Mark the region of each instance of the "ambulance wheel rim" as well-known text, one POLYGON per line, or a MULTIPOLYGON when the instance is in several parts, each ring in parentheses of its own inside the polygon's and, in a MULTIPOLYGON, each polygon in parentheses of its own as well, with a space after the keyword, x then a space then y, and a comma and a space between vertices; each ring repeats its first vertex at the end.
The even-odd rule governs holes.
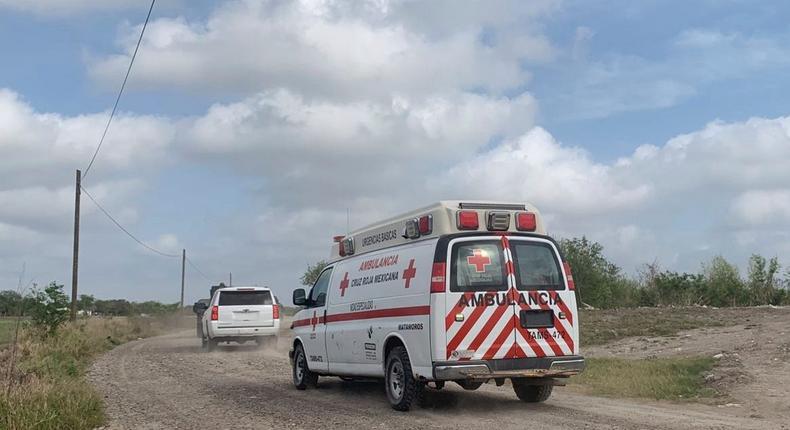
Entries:
POLYGON ((394 361, 390 367, 389 381, 390 389, 392 395, 395 399, 400 400, 403 395, 405 382, 405 378, 402 364, 398 361, 394 361))
POLYGON ((301 382, 303 379, 304 375, 305 359, 304 355, 300 351, 297 357, 296 364, 297 362, 296 369, 296 376, 298 381, 301 382))

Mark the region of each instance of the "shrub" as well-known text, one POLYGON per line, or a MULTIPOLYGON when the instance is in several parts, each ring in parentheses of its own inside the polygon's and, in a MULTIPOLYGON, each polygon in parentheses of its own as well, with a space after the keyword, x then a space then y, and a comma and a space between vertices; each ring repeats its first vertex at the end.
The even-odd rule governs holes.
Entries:
POLYGON ((55 333, 60 325, 64 323, 68 318, 68 312, 69 300, 63 292, 63 286, 52 282, 42 291, 37 289, 33 293, 33 302, 31 314, 33 325, 41 330, 45 336, 49 336, 55 333))

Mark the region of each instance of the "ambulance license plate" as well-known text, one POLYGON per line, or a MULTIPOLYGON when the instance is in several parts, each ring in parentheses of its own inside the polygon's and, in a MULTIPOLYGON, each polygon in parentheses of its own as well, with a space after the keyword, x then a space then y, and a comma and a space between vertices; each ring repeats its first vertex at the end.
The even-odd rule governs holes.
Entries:
POLYGON ((554 312, 551 310, 520 310, 520 323, 523 328, 549 328, 554 327, 554 312))

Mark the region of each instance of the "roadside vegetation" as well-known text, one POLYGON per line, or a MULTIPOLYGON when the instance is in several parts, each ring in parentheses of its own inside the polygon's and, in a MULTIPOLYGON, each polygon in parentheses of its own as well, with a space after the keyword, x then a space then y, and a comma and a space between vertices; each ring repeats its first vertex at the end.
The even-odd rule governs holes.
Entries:
POLYGON ((649 398, 659 400, 694 400, 713 397, 717 395, 716 391, 706 386, 704 377, 713 367, 715 360, 709 357, 698 357, 696 358, 669 358, 642 360, 634 360, 615 358, 588 358, 585 372, 570 379, 570 384, 578 387, 585 393, 604 396, 649 398))
POLYGON ((728 307, 764 305, 790 305, 790 268, 785 273, 784 278, 780 277, 781 265, 776 257, 768 258, 755 254, 750 257, 745 278, 740 273, 737 266, 720 256, 714 257, 710 262, 704 263, 698 273, 680 273, 663 269, 657 263, 645 264, 636 277, 627 276, 623 270, 605 257, 602 245, 583 237, 560 240, 560 246, 564 255, 571 265, 578 295, 583 304, 600 309, 632 307, 701 306, 728 307))
MULTIPOLYGON (((0 352, 0 366, 4 383, 0 392, 0 429, 88 429, 100 426, 104 421, 102 399, 84 378, 92 359, 99 354, 127 341, 158 334, 177 320, 173 317, 146 318, 142 317, 87 318, 72 323, 66 321, 68 316, 68 299, 62 291, 62 286, 53 283, 43 289, 35 289, 30 298, 17 345, 6 345, 0 352)), ((16 320, 3 319, 4 325, 10 334, 5 337, 12 340, 16 320)))

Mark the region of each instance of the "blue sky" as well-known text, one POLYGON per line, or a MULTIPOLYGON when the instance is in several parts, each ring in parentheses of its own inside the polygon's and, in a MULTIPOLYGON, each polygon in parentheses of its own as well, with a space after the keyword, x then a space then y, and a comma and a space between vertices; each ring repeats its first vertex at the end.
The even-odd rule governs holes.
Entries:
MULTIPOLYGON (((562 236, 585 234, 602 242, 613 259, 630 272, 653 259, 674 270, 696 270, 713 255, 723 254, 743 267, 752 251, 777 256, 790 265, 787 242, 790 214, 790 175, 783 173, 780 161, 790 154, 788 108, 790 57, 789 5, 784 2, 706 1, 563 1, 471 3, 455 8, 439 2, 278 3, 265 1, 189 2, 174 0, 158 2, 114 125, 86 184, 101 202, 147 243, 171 253, 187 247, 192 260, 214 279, 233 271, 238 282, 270 284, 284 295, 295 286, 304 266, 326 254, 331 236, 345 229, 347 208, 352 212, 352 228, 440 198, 529 199, 545 211, 551 230, 562 236)), ((75 168, 84 168, 114 97, 148 6, 125 0, 98 5, 80 0, 0 3, 0 158, 0 207, 0 282, 13 287, 23 262, 40 281, 69 281, 69 182, 75 168)), ((176 262, 146 253, 112 227, 93 209, 84 214, 83 291, 105 297, 171 300, 179 271, 176 262)), ((190 272, 188 299, 199 298, 206 280, 190 272)))

